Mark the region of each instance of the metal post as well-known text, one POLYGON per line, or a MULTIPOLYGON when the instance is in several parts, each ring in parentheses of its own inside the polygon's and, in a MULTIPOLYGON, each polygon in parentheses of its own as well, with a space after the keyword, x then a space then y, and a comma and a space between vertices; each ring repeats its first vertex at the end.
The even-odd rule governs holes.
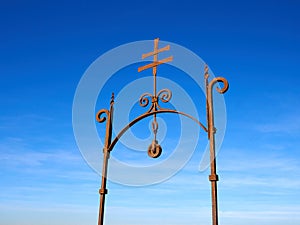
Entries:
MULTIPOLYGON (((107 181, 107 173, 108 161, 110 153, 110 151, 108 150, 111 143, 112 131, 112 124, 113 110, 114 98, 114 94, 112 94, 112 96, 110 104, 110 111, 106 110, 104 111, 107 115, 106 131, 105 142, 103 152, 104 153, 103 158, 102 178, 101 183, 101 188, 99 189, 100 199, 99 212, 98 225, 103 225, 104 223, 104 212, 105 196, 107 193, 106 185, 107 181)), ((100 116, 102 112, 100 111, 97 115, 98 120, 99 122, 103 122, 100 118, 100 116)))
POLYGON ((216 173, 216 167, 215 148, 214 131, 211 131, 210 129, 210 151, 211 169, 211 174, 209 177, 209 179, 211 183, 211 188, 212 206, 212 224, 214 225, 218 225, 218 214, 217 195, 217 186, 218 176, 216 173))
POLYGON ((211 187, 212 209, 212 224, 214 225, 218 225, 218 214, 217 195, 217 186, 218 176, 216 173, 216 167, 215 146, 215 134, 216 130, 214 126, 213 102, 212 97, 212 87, 214 83, 213 81, 208 84, 208 79, 209 75, 207 66, 205 66, 205 74, 206 96, 206 105, 207 113, 208 133, 208 137, 210 144, 210 160, 211 174, 209 175, 209 179, 211 183, 211 187))

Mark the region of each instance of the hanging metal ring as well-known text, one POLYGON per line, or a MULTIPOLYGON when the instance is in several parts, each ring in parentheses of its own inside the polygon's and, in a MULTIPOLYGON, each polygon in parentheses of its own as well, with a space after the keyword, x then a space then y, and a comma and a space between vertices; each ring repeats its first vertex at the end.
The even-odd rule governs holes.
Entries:
POLYGON ((154 141, 149 145, 148 150, 148 155, 153 158, 157 158, 161 155, 162 151, 162 148, 161 147, 156 140, 152 140, 154 141))

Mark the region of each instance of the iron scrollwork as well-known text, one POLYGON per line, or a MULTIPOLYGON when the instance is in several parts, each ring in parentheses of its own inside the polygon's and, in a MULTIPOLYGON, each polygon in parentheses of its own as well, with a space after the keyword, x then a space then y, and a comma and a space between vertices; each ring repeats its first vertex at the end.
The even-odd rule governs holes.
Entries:
POLYGON ((105 122, 107 118, 109 115, 109 111, 106 109, 102 109, 98 111, 96 115, 96 118, 97 122, 101 123, 105 122), (105 114, 107 115, 104 115, 105 114))
POLYGON ((223 87, 222 88, 216 87, 216 89, 220 94, 224 94, 228 89, 229 88, 229 84, 227 80, 225 78, 221 77, 217 77, 212 80, 210 82, 208 86, 209 93, 210 91, 211 93, 213 85, 219 82, 219 83, 223 83, 223 87))
POLYGON ((159 110, 163 110, 164 108, 161 107, 159 103, 159 101, 165 103, 169 102, 172 97, 172 92, 168 89, 163 89, 159 91, 156 96, 149 93, 145 93, 142 95, 141 96, 139 100, 140 104, 141 107, 145 107, 149 105, 149 99, 151 99, 151 105, 148 110, 147 112, 155 111, 159 110))
POLYGON ((204 73, 206 92, 207 126, 206 128, 202 123, 192 116, 186 113, 175 110, 162 108, 159 103, 161 102, 165 103, 169 102, 172 97, 172 92, 168 89, 162 89, 157 94, 156 83, 157 66, 174 60, 172 56, 158 61, 158 53, 169 50, 170 46, 169 45, 159 49, 158 44, 159 39, 158 38, 154 40, 154 51, 142 55, 142 59, 150 56, 154 57, 153 62, 147 65, 138 68, 138 72, 151 68, 152 68, 154 80, 153 90, 153 94, 145 93, 139 99, 140 106, 144 107, 148 106, 151 100, 151 104, 148 111, 137 117, 124 127, 115 138, 111 142, 112 134, 112 122, 114 98, 114 94, 112 94, 112 98, 110 104, 110 110, 102 109, 96 113, 96 120, 100 123, 106 122, 106 130, 104 152, 102 175, 100 194, 100 201, 98 225, 103 225, 104 221, 104 210, 105 194, 107 194, 106 184, 107 170, 107 166, 110 152, 121 137, 127 130, 139 121, 153 115, 152 128, 154 136, 152 142, 148 148, 148 155, 153 158, 156 158, 160 156, 162 152, 162 148, 158 143, 157 138, 158 124, 156 118, 156 114, 167 113, 176 113, 188 117, 197 123, 208 134, 211 164, 210 162, 211 173, 208 178, 211 182, 212 198, 212 221, 213 225, 218 225, 217 191, 217 186, 218 176, 216 172, 215 145, 215 134, 216 130, 214 126, 213 103, 212 96, 213 86, 217 83, 222 83, 223 85, 220 89, 217 85, 216 89, 220 94, 224 94, 228 90, 229 86, 228 81, 222 77, 217 77, 208 82, 209 74, 208 66, 205 66, 205 75, 204 73))

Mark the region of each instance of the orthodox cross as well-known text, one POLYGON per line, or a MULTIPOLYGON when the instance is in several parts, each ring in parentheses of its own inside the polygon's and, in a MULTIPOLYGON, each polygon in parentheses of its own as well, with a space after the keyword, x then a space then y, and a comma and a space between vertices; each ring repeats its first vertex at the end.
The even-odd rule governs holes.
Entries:
MULTIPOLYGON (((168 45, 164 47, 159 49, 158 46, 159 38, 155 38, 157 39, 154 39, 154 51, 148 53, 142 54, 142 59, 144 59, 148 57, 153 56, 153 62, 144 66, 142 66, 138 68, 138 72, 140 72, 147 69, 152 68, 153 76, 153 95, 151 95, 152 99, 152 105, 150 109, 150 111, 157 111, 160 107, 158 103, 158 96, 162 93, 167 91, 170 95, 169 96, 171 97, 171 93, 169 90, 165 89, 161 90, 157 96, 157 82, 156 84, 157 67, 158 65, 163 64, 169 62, 173 60, 173 56, 171 56, 161 60, 158 60, 158 54, 162 52, 170 50, 170 45, 168 45)), ((156 118, 156 114, 155 112, 153 116, 154 118, 152 124, 152 128, 154 135, 154 139, 151 145, 149 146, 148 151, 149 156, 156 158, 160 156, 162 150, 156 139, 156 136, 158 128, 158 124, 156 118)), ((140 102, 143 107, 145 105, 141 102, 145 100, 143 97, 145 96, 144 94, 141 98, 140 102)), ((151 96, 147 92, 146 95, 151 96)))
POLYGON ((144 59, 150 56, 153 56, 153 62, 144 66, 142 66, 138 68, 138 72, 151 68, 153 69, 154 85, 154 92, 153 96, 156 97, 156 82, 157 66, 161 64, 163 64, 169 62, 173 60, 173 56, 171 56, 162 60, 159 60, 158 62, 158 54, 165 51, 170 50, 170 45, 168 45, 162 48, 158 49, 158 46, 159 38, 156 38, 154 41, 154 50, 155 51, 144 54, 142 54, 142 59, 144 59))

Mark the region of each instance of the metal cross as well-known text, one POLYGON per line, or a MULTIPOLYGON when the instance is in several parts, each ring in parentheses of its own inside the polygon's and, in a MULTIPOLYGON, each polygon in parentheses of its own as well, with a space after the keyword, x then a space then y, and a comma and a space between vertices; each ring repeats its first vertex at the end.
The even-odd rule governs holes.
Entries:
MULTIPOLYGON (((153 89, 152 102, 154 111, 158 110, 157 109, 158 104, 157 89, 156 81, 157 67, 158 65, 169 62, 173 60, 173 56, 160 60, 158 60, 158 54, 162 52, 170 50, 170 45, 168 45, 164 47, 159 49, 158 46, 159 38, 155 38, 157 39, 154 39, 154 50, 155 51, 144 54, 142 54, 142 59, 144 59, 150 56, 153 56, 153 62, 144 66, 142 66, 138 68, 138 72, 151 68, 153 69, 153 83, 154 81, 153 89)), ((158 125, 156 117, 156 113, 154 113, 153 118, 154 118, 152 122, 152 128, 154 136, 154 139, 151 145, 149 146, 148 151, 149 156, 153 157, 154 158, 158 157, 161 153, 162 149, 158 142, 156 138, 158 129, 158 125)))
POLYGON ((158 46, 159 38, 155 38, 157 39, 154 39, 154 50, 155 51, 144 54, 142 54, 142 59, 144 59, 150 56, 153 56, 153 62, 144 66, 142 66, 138 68, 138 72, 151 68, 153 68, 154 84, 154 92, 153 96, 156 97, 156 82, 157 66, 161 64, 163 64, 169 62, 173 60, 173 56, 160 60, 158 60, 158 54, 165 51, 170 50, 170 45, 168 45, 162 48, 158 49, 158 46))

